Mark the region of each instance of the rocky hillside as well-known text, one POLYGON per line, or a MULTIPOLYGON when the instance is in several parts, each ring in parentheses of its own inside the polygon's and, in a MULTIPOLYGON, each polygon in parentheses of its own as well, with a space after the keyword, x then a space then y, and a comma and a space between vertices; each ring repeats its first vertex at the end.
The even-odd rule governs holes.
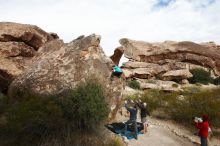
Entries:
POLYGON ((182 84, 188 83, 187 79, 193 76, 188 70, 195 68, 202 68, 206 70, 211 70, 212 76, 216 77, 220 76, 220 46, 212 42, 199 44, 192 42, 181 42, 167 41, 160 43, 150 43, 141 41, 137 41, 124 38, 120 40, 121 47, 117 48, 115 52, 118 52, 119 55, 113 55, 114 62, 118 63, 120 59, 120 55, 124 53, 125 57, 129 59, 129 61, 123 64, 123 68, 126 78, 149 79, 159 79, 165 81, 174 81, 180 83, 184 83, 182 84))

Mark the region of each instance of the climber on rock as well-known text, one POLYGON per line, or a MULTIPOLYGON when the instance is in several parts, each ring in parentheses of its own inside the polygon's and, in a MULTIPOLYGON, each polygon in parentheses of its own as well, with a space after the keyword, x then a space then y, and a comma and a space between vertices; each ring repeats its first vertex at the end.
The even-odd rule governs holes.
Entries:
POLYGON ((122 69, 116 65, 114 65, 113 68, 111 76, 111 80, 113 80, 114 76, 118 77, 119 79, 123 73, 122 69))

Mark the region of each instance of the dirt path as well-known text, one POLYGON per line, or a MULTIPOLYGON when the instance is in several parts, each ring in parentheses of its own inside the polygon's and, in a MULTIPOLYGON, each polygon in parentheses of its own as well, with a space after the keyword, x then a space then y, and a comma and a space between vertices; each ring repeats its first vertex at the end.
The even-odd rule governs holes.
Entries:
MULTIPOLYGON (((148 120, 150 125, 149 128, 148 132, 145 134, 139 135, 138 140, 133 139, 129 141, 128 142, 128 146, 198 146, 199 141, 199 137, 192 134, 193 133, 189 131, 185 129, 185 128, 168 121, 165 121, 151 118, 148 120)), ((210 142, 210 146, 220 146, 220 141, 215 139, 210 142)))
MULTIPOLYGON (((193 132, 192 132, 188 130, 183 126, 172 121, 159 120, 159 119, 151 117, 148 117, 148 122, 150 126, 149 125, 148 133, 139 135, 137 140, 133 139, 128 141, 129 140, 124 140, 126 141, 128 146, 197 146, 199 145, 200 141, 199 137, 194 135, 193 132)), ((121 112, 124 114, 119 114, 119 112, 116 116, 117 122, 127 121, 129 117, 129 114, 127 113, 125 109, 121 112)), ((220 139, 212 138, 209 142, 209 146, 220 146, 220 139)), ((138 122, 140 122, 140 117, 138 117, 138 122)))
POLYGON ((139 136, 138 139, 139 140, 130 140, 128 144, 128 146, 195 146, 195 145, 183 138, 181 138, 177 136, 169 130, 160 126, 155 125, 151 125, 149 128, 149 132, 145 134, 139 136))

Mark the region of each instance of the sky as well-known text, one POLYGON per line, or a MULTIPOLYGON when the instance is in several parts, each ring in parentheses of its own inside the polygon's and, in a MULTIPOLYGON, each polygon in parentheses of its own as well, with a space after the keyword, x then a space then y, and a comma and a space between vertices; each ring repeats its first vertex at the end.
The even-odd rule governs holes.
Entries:
POLYGON ((94 33, 102 36, 101 45, 107 55, 111 55, 116 47, 120 46, 119 39, 124 38, 128 38, 136 40, 141 40, 149 42, 160 42, 168 40, 179 41, 185 41, 204 42, 213 41, 220 45, 220 0, 0 0, 0 21, 14 22, 28 24, 33 24, 38 26, 48 32, 56 32, 65 42, 69 42, 81 35, 89 35, 94 33))

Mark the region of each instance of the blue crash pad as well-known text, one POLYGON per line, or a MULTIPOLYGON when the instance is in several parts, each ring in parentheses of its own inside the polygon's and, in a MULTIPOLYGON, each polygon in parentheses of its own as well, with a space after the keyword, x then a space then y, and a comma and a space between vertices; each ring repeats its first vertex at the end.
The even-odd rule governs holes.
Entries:
MULTIPOLYGON (((129 125, 128 126, 127 130, 125 134, 124 135, 123 130, 125 126, 125 124, 121 122, 122 123, 114 123, 106 125, 105 125, 108 129, 117 134, 120 134, 121 136, 125 136, 126 138, 130 140, 131 139, 135 138, 133 130, 133 126, 131 124, 129 125)), ((140 134, 144 134, 140 131, 143 130, 143 127, 141 123, 137 122, 138 134, 138 135, 140 134)))

